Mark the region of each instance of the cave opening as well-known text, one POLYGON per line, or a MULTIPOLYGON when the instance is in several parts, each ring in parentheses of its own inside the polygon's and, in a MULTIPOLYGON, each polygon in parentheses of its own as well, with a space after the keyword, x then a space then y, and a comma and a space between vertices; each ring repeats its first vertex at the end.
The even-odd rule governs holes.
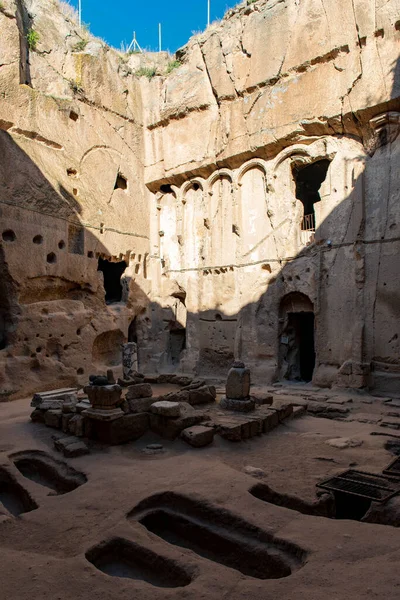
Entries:
POLYGON ((292 168, 293 176, 296 186, 296 198, 302 202, 304 209, 304 214, 302 222, 301 229, 315 231, 316 224, 315 219, 315 212, 314 205, 321 200, 319 191, 323 182, 325 181, 331 161, 328 159, 322 159, 306 166, 294 164, 292 168))
POLYGON ((127 267, 127 263, 124 261, 116 262, 112 262, 109 260, 103 259, 100 257, 98 261, 98 271, 103 272, 104 280, 105 298, 106 304, 111 304, 121 302, 123 290, 121 279, 122 275, 127 267))
POLYGON ((181 326, 177 323, 171 324, 169 335, 168 348, 169 362, 173 365, 178 365, 180 361, 182 351, 186 348, 186 329, 181 326))
POLYGON ((128 182, 127 178, 119 172, 117 175, 116 180, 114 186, 114 190, 120 189, 123 190, 127 190, 128 182))
POLYGON ((137 330, 137 325, 136 316, 131 322, 128 329, 128 342, 131 343, 138 343, 137 330))

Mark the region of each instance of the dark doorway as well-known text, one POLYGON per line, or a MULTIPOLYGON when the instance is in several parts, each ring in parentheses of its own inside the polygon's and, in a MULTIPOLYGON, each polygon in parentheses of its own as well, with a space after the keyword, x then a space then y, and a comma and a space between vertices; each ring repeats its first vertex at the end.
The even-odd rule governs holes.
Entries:
POLYGON ((121 277, 127 266, 126 261, 117 262, 113 262, 99 258, 98 265, 98 270, 103 272, 104 277, 105 299, 106 303, 109 304, 121 302, 122 298, 122 292, 123 290, 121 282, 121 277))
POLYGON ((131 343, 138 343, 137 334, 136 316, 130 324, 128 330, 128 342, 131 343))
POLYGON ((308 382, 312 380, 315 363, 314 330, 314 314, 307 312, 302 312, 298 313, 288 313, 288 327, 287 331, 291 336, 291 347, 293 354, 294 364, 293 364, 295 379, 299 378, 304 381, 308 382))
POLYGON ((178 326, 176 326, 170 329, 169 340, 169 346, 168 351, 170 362, 173 366, 179 364, 182 351, 186 348, 186 329, 178 326))
POLYGON ((315 217, 314 204, 321 200, 319 192, 321 185, 325 181, 330 163, 329 159, 324 159, 305 166, 301 165, 294 165, 292 169, 294 178, 296 185, 296 198, 300 200, 304 207, 304 216, 302 225, 302 229, 306 230, 315 229, 315 217))

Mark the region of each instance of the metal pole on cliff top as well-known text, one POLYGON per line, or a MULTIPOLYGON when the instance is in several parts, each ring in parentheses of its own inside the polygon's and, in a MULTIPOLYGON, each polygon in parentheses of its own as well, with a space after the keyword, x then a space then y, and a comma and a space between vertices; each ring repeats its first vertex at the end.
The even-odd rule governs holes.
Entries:
POLYGON ((160 22, 159 24, 159 52, 163 51, 162 50, 162 27, 160 22))
POLYGON ((81 18, 82 8, 81 4, 81 0, 78 0, 78 7, 79 23, 79 27, 81 27, 82 22, 81 18))
POLYGON ((211 25, 210 24, 210 10, 211 0, 208 0, 208 5, 207 22, 207 26, 211 25))

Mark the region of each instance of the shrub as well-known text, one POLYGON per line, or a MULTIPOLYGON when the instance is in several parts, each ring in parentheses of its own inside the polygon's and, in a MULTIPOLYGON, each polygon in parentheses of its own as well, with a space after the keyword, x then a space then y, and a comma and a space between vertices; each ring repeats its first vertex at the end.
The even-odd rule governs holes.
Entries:
POLYGON ((73 46, 72 51, 75 52, 79 52, 83 51, 86 47, 89 41, 88 39, 81 39, 73 46))
POLYGON ((167 71, 168 75, 170 73, 181 65, 181 63, 179 60, 175 59, 175 60, 170 61, 167 66, 167 71))
POLYGON ((135 72, 135 74, 139 77, 145 76, 146 77, 150 80, 156 75, 156 68, 157 67, 154 66, 150 67, 142 67, 135 72))
POLYGON ((40 36, 38 32, 31 28, 28 32, 26 38, 29 49, 33 51, 36 50, 38 42, 39 42, 40 36))

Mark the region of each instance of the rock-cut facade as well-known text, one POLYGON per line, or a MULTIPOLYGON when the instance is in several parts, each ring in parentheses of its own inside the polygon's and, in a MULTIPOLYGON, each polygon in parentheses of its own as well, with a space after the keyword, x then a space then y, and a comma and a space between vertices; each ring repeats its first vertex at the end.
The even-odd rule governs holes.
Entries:
POLYGON ((65 5, 54 0, 3 0, 0 7, 0 400, 7 400, 42 389, 86 383, 89 374, 121 365, 121 344, 137 342, 139 370, 149 373, 174 372, 224 378, 235 358, 246 363, 256 383, 269 384, 279 380, 312 381, 315 385, 378 389, 388 394, 398 390, 400 381, 400 182, 399 178, 400 146, 400 0, 260 0, 242 3, 178 51, 175 63, 165 54, 130 55, 113 50, 78 27, 65 5))

